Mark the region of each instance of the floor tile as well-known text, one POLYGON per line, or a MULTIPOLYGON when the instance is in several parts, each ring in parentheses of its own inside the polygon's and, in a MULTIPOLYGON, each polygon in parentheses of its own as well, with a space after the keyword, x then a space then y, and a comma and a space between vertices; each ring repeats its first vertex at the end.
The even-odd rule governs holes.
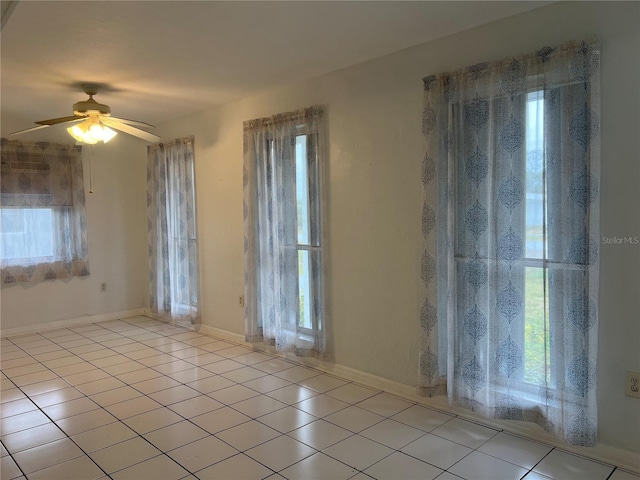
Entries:
POLYGON ((356 406, 351 406, 332 414, 324 417, 325 420, 356 433, 368 428, 384 420, 384 417, 363 409, 356 406))
MULTIPOLYGON (((268 375, 264 372, 247 366, 221 374, 222 376, 231 380, 238 383, 243 383, 268 375)), ((285 386, 286 384, 280 385, 285 386)))
POLYGON ((132 372, 121 374, 116 376, 119 380, 129 385, 147 380, 161 376, 162 374, 150 368, 143 368, 145 369, 137 370, 132 372))
POLYGON ((102 370, 92 367, 93 369, 82 372, 70 375, 63 376, 64 380, 70 384, 74 386, 78 386, 87 383, 94 382, 105 379, 111 380, 112 379, 110 375, 102 370))
POLYGON ((85 395, 75 388, 70 386, 70 387, 53 391, 46 393, 32 396, 31 399, 38 407, 43 408, 83 397, 85 395))
POLYGON ((238 453, 238 451, 217 438, 213 436, 208 436, 184 446, 170 451, 167 454, 181 465, 191 472, 196 472, 216 463, 232 456, 238 453))
POLYGON ((409 444, 401 449, 402 452, 443 469, 449 469, 452 465, 456 463, 473 451, 472 449, 431 434, 425 434, 424 436, 409 444))
POLYGON ((123 420, 124 423, 141 435, 166 426, 183 421, 182 417, 165 407, 161 408, 127 418, 123 420))
POLYGON ((180 385, 180 382, 168 377, 163 375, 159 377, 154 378, 140 382, 131 384, 131 386, 138 391, 147 395, 156 392, 180 385))
MULTIPOLYGON (((416 479, 427 480, 431 480, 435 478, 443 472, 443 470, 414 458, 400 452, 394 452, 394 453, 378 462, 365 470, 365 473, 379 480, 416 479)), ((498 478, 489 476, 484 479, 498 480, 498 478)))
MULTIPOLYGON (((274 438, 280 436, 279 432, 254 420, 251 420, 234 427, 227 429, 216 434, 216 436, 240 451, 244 451, 274 438)), ((221 412, 219 410, 211 413, 221 412)))
POLYGON ((39 409, 30 399, 26 398, 16 400, 2 403, 2 407, 0 409, 0 418, 4 418, 23 413, 24 413, 39 409))
POLYGON ((226 359, 218 362, 211 363, 201 367, 213 373, 217 374, 221 374, 233 371, 245 367, 245 365, 230 359, 226 359))
POLYGON ((287 386, 291 385, 291 383, 283 379, 262 372, 262 376, 248 381, 243 382, 243 385, 247 387, 257 391, 261 393, 266 393, 283 388, 287 386))
POLYGON ((22 477, 22 473, 15 462, 10 456, 0 458, 0 471, 2 474, 2 478, 9 480, 16 479, 22 477))
POLYGON ((142 370, 143 368, 147 368, 147 366, 141 363, 133 361, 125 355, 121 355, 128 360, 125 362, 121 362, 101 368, 110 375, 121 375, 124 373, 134 372, 137 370, 142 370))
POLYGON ((0 420, 0 431, 3 436, 6 435, 48 423, 50 423, 50 421, 43 413, 38 410, 27 412, 11 416, 0 420))
POLYGON ((283 370, 293 368, 295 365, 290 362, 280 359, 276 358, 272 358, 272 359, 252 365, 255 368, 266 372, 272 374, 279 372, 283 370))
POLYGON ((71 438, 78 446, 88 453, 96 451, 138 436, 132 429, 120 422, 114 422, 85 432, 74 435, 71 438))
POLYGON ((551 451, 551 447, 502 432, 500 432, 477 449, 479 451, 520 466, 527 469, 531 469, 551 451))
POLYGON ((90 396, 96 394, 123 387, 125 384, 121 381, 114 377, 111 377, 91 382, 81 384, 76 386, 77 389, 85 394, 85 395, 90 396))
POLYGON ((43 412, 53 420, 55 421, 101 408, 100 406, 87 397, 82 397, 76 399, 50 406, 43 409, 43 412))
POLYGON ((415 405, 392 416, 392 419, 427 432, 429 432, 455 417, 418 405, 415 405))
POLYGON ((594 461, 555 449, 539 463, 535 466, 534 471, 550 477, 559 479, 570 478, 577 478, 594 480, 599 479, 606 479, 613 472, 613 467, 594 461))
POLYGON ((31 473, 83 455, 82 450, 73 442, 67 438, 63 438, 55 441, 26 450, 20 452, 13 455, 14 459, 21 469, 27 475, 31 473))
POLYGON ((175 361, 175 357, 164 353, 158 353, 158 354, 140 359, 138 361, 139 363, 148 367, 152 367, 175 361))
POLYGON ((13 454, 60 439, 65 438, 65 434, 53 423, 47 423, 35 427, 10 434, 5 434, 3 431, 2 441, 10 453, 13 454))
POLYGON ((225 406, 223 404, 205 395, 201 394, 199 396, 195 397, 169 405, 170 409, 185 418, 190 418, 201 415, 225 406))
POLYGON ((609 478, 608 480, 640 480, 640 475, 635 475, 631 473, 618 469, 617 468, 609 478))
POLYGON ((162 407, 160 404, 147 397, 139 397, 133 399, 107 406, 104 408, 119 419, 124 419, 162 407))
POLYGON ((470 454, 448 469, 452 473, 468 480, 484 480, 488 478, 499 480, 519 480, 527 473, 527 469, 515 465, 485 454, 481 452, 475 451, 470 454))
POLYGON ((253 365, 274 359, 271 355, 269 355, 259 352, 253 352, 234 357, 235 361, 248 365, 253 365))
POLYGON ((275 438, 246 451, 245 454, 271 469, 277 471, 284 469, 317 452, 316 450, 292 438, 285 436, 280 436, 275 438))
POLYGON ((272 472, 271 470, 243 454, 236 455, 197 472, 198 478, 209 480, 260 480, 269 476, 272 472))
POLYGON ((202 438, 207 437, 209 433, 190 422, 183 420, 183 421, 158 429, 144 435, 146 439, 163 452, 166 452, 184 446, 202 438))
POLYGON ((110 474, 154 457, 162 453, 141 437, 137 437, 91 453, 90 456, 103 470, 110 474))
POLYGON ((6 376, 10 378, 17 377, 23 375, 47 371, 48 369, 40 363, 37 362, 11 368, 5 367, 4 361, 2 367, 3 367, 2 371, 6 376))
POLYGON ((419 438, 426 433, 391 419, 387 419, 370 427, 360 432, 360 435, 380 443, 394 449, 398 450, 419 438))
POLYGON ((323 452, 335 459, 360 470, 364 470, 384 458, 393 453, 393 450, 378 443, 358 435, 354 435, 323 450, 323 452))
POLYGON ((287 406, 286 404, 265 395, 261 395, 238 402, 233 404, 233 408, 252 418, 256 418, 281 409, 287 406))
POLYGON ((314 391, 292 383, 291 385, 268 392, 267 395, 278 400, 291 405, 301 402, 319 394, 314 391))
POLYGON ((200 396, 203 394, 184 385, 180 385, 149 394, 149 397, 161 404, 166 406, 186 400, 195 397, 200 396))
POLYGON ((479 447, 488 440, 499 432, 496 430, 471 422, 458 418, 454 418, 445 423, 431 432, 433 434, 461 444, 474 449, 479 447))
POLYGON ((285 469, 280 473, 289 480, 325 480, 329 479, 336 480, 344 480, 352 478, 357 472, 357 470, 322 453, 316 453, 285 469))
POLYGON ((131 362, 129 358, 123 355, 119 354, 114 354, 114 355, 102 358, 91 360, 91 363, 97 367, 102 368, 118 365, 128 362, 131 362))
POLYGON ((213 353, 207 352, 184 360, 196 366, 202 366, 219 361, 225 360, 223 359, 225 358, 213 353))
POLYGON ((188 476, 189 472, 183 468, 170 458, 165 455, 160 455, 127 468, 119 471, 112 475, 113 480, 138 480, 149 479, 178 480, 188 476))
POLYGON ((64 388, 68 388, 70 386, 67 382, 60 378, 53 379, 41 382, 39 382, 25 386, 22 386, 21 389, 24 393, 30 396, 32 395, 36 395, 64 388))
POLYGON ((60 480, 81 479, 86 480, 102 478, 104 473, 89 457, 81 456, 29 474, 29 480, 60 480))
POLYGON ((0 404, 3 404, 9 402, 27 398, 25 394, 18 388, 8 388, 10 389, 2 390, 0 397, 0 404))
POLYGON ((324 417, 332 414, 349 406, 349 404, 328 396, 321 394, 298 403, 293 406, 300 409, 317 417, 324 417))
POLYGON ((181 383, 187 383, 203 379, 210 377, 214 375, 214 373, 199 367, 188 369, 177 372, 168 374, 166 375, 176 380, 181 383))
POLYGON ((224 407, 205 414, 190 418, 190 421, 210 433, 217 433, 230 428, 234 427, 251 420, 250 418, 229 407, 224 407))
POLYGON ((151 368, 165 375, 194 368, 194 365, 188 362, 181 360, 177 360, 174 356, 174 360, 170 362, 159 364, 151 368))
POLYGON ((187 383, 186 385, 204 394, 208 394, 215 391, 235 385, 235 382, 232 381, 220 376, 215 375, 210 377, 202 379, 187 383))
POLYGON ((288 433, 288 435, 318 450, 322 450, 353 435, 353 433, 336 425, 323 420, 317 420, 288 433))
POLYGON ((273 373, 276 376, 282 378, 293 383, 297 383, 321 374, 319 371, 309 368, 301 366, 293 366, 295 367, 273 373))
POLYGON ((315 417, 300 410, 292 407, 286 407, 260 417, 259 417, 258 421, 282 433, 287 433, 300 427, 317 420, 315 417))
POLYGON ((243 346, 235 345, 234 346, 217 351, 217 354, 228 358, 232 358, 245 355, 252 352, 251 350, 243 346))
POLYGON ((315 391, 319 393, 324 393, 326 392, 347 384, 347 382, 332 376, 324 374, 321 374, 298 382, 302 387, 308 388, 315 391))
POLYGON ((14 384, 19 387, 23 387, 31 384, 35 384, 40 383, 45 381, 58 379, 58 376, 53 372, 48 370, 35 373, 27 374, 12 378, 14 384))
POLYGON ((226 405, 234 404, 259 395, 259 393, 241 385, 233 385, 233 386, 211 392, 208 396, 226 405))
POLYGON ((105 410, 99 409, 70 417, 57 421, 56 423, 66 434, 70 436, 97 428, 117 421, 118 419, 105 410))
POLYGON ((415 404, 386 393, 380 393, 380 394, 370 397, 358 403, 357 406, 385 417, 389 417, 398 413, 414 405, 415 404))
POLYGON ((129 386, 123 386, 121 387, 94 394, 89 397, 98 404, 104 407, 142 396, 142 393, 135 389, 129 386))

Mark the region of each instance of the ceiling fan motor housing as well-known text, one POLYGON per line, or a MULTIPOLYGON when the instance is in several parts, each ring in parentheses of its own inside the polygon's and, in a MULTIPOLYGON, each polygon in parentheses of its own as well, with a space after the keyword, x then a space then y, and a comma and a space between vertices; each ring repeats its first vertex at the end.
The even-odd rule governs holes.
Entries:
POLYGON ((111 110, 109 106, 104 104, 100 104, 91 98, 84 101, 78 102, 73 105, 73 110, 74 114, 80 116, 101 115, 108 116, 111 114, 111 110))

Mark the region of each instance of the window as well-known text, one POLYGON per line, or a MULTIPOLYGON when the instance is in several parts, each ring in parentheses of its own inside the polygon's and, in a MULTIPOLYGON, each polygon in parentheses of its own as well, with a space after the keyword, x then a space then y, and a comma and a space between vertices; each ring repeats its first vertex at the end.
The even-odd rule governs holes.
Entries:
POLYGON ((447 394, 453 403, 494 418, 535 422, 573 444, 595 445, 597 425, 595 381, 596 375, 599 269, 598 258, 599 236, 598 178, 599 174, 599 43, 577 41, 519 56, 425 78, 423 125, 426 147, 423 162, 423 200, 422 221, 424 241, 421 270, 424 299, 421 309, 420 394, 447 394))
POLYGON ((299 355, 318 355, 324 351, 323 325, 324 321, 322 259, 322 149, 320 111, 313 107, 304 111, 278 115, 272 118, 245 122, 245 224, 246 298, 245 307, 247 339, 251 341, 265 341, 279 350, 293 350, 299 355))
POLYGON ((35 144, 20 142, 2 141, 2 205, 0 209, 0 252, 2 267, 2 285, 89 275, 84 191, 81 147, 70 147, 42 142, 35 144))

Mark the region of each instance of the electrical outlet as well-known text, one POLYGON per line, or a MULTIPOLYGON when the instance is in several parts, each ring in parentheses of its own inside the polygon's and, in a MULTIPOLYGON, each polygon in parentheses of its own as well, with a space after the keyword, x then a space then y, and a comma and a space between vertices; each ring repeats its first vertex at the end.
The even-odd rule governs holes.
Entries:
POLYGON ((238 306, 240 307, 244 307, 244 295, 239 295, 238 300, 238 306))
POLYGON ((627 371, 625 381, 625 395, 636 398, 640 398, 640 373, 636 372, 627 371))
POLYGON ((101 282, 100 285, 100 291, 102 292, 106 292, 107 290, 107 282, 101 282))

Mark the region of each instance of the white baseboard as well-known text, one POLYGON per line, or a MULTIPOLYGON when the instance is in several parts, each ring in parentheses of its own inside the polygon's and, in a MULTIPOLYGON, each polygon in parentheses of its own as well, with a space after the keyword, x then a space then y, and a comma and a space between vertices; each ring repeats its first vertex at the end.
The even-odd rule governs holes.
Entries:
POLYGON ((47 331, 74 326, 89 324, 132 317, 145 315, 145 309, 134 309, 125 311, 91 315, 70 319, 55 321, 20 327, 9 328, 0 330, 0 338, 23 335, 34 333, 47 331))
POLYGON ((384 391, 416 403, 490 427, 520 436, 578 455, 609 464, 640 475, 640 454, 633 452, 601 444, 594 447, 582 447, 569 445, 557 439, 537 425, 529 423, 491 419, 483 416, 475 415, 471 411, 457 407, 448 404, 446 397, 442 396, 428 398, 417 395, 415 387, 400 383, 341 365, 306 357, 297 357, 292 354, 280 354, 259 344, 245 342, 244 336, 239 334, 206 325, 197 325, 191 328, 200 332, 220 339, 277 355, 295 363, 312 367, 322 371, 360 384, 367 387, 384 391))

